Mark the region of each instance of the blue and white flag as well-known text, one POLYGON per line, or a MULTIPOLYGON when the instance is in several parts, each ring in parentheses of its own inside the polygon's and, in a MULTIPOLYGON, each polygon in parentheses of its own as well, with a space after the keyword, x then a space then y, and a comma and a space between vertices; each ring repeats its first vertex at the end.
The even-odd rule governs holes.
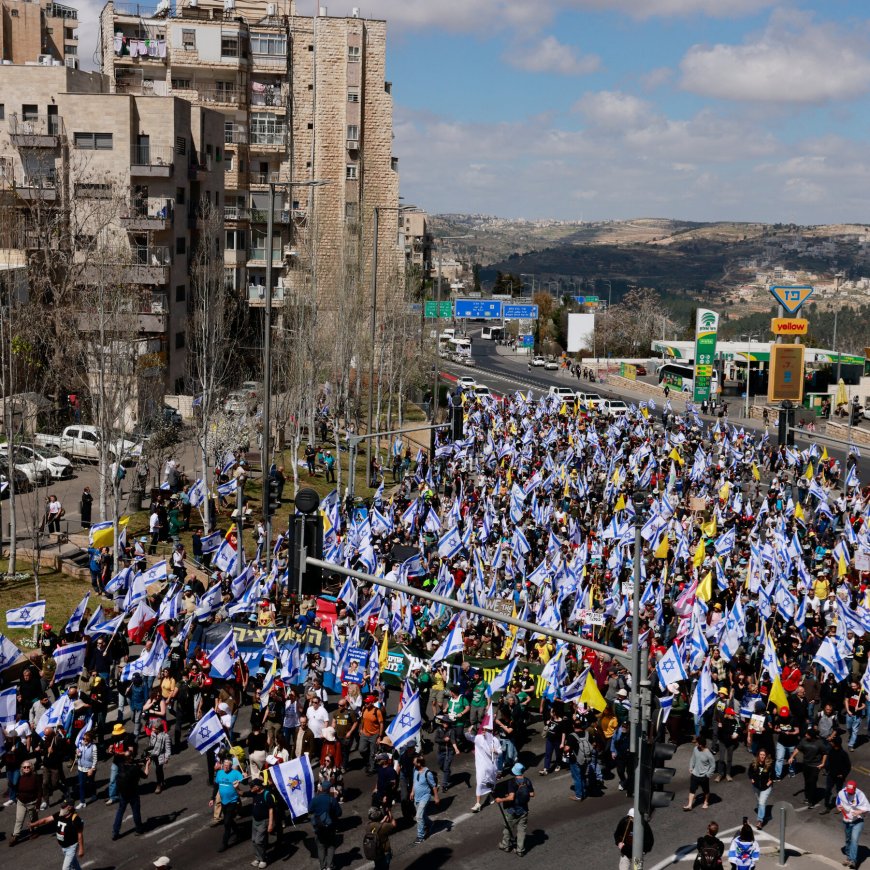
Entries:
POLYGON ((49 709, 45 711, 38 721, 35 730, 40 736, 44 736, 46 729, 50 727, 52 728, 63 727, 66 731, 71 722, 74 711, 74 703, 65 692, 61 697, 52 704, 49 709))
POLYGON ((463 546, 461 534, 458 529, 454 526, 439 540, 438 549, 439 556, 443 558, 450 559, 459 553, 463 546))
POLYGON ((232 675, 234 667, 239 657, 232 628, 224 636, 208 655, 212 668, 213 673, 222 679, 227 679, 232 675))
POLYGON ((64 634, 74 634, 79 632, 81 628, 81 624, 84 618, 90 594, 89 591, 72 613, 64 629, 64 634))
POLYGON ((198 478, 190 487, 188 491, 188 497, 191 505, 196 508, 200 507, 205 503, 206 497, 206 486, 204 480, 198 478))
POLYGON ((525 535, 520 527, 515 527, 512 538, 512 548, 513 552, 516 557, 524 557, 532 550, 525 535))
POLYGON ((177 619, 181 611, 181 604, 182 594, 180 588, 173 594, 169 595, 162 600, 159 608, 157 624, 162 624, 167 621, 177 619))
POLYGON ((18 659, 21 654, 17 646, 10 640, 0 633, 0 672, 13 665, 18 659))
POLYGON ((158 633, 155 637, 150 650, 143 650, 136 660, 128 663, 122 668, 121 680, 125 682, 131 681, 137 672, 143 676, 157 676, 160 672, 162 665, 168 654, 168 648, 162 636, 158 633))
POLYGON ((0 692, 0 728, 5 729, 9 725, 15 722, 17 718, 17 687, 13 687, 0 692))
POLYGON ((77 735, 76 734, 75 743, 76 749, 81 749, 84 743, 84 736, 92 730, 93 724, 93 715, 88 715, 83 726, 77 735))
POLYGON ((273 783, 288 807, 294 819, 307 814, 309 806, 314 795, 315 783, 311 766, 307 753, 300 758, 292 759, 269 769, 269 775, 273 783))
POLYGON ((214 566, 225 573, 232 575, 236 574, 236 568, 238 564, 238 553, 229 540, 224 540, 219 547, 213 559, 214 566))
POLYGON ((662 657, 656 665, 656 670, 662 690, 667 690, 668 685, 688 679, 678 647, 675 642, 662 657))
POLYGON ((816 655, 813 660, 814 663, 819 665, 825 670, 832 674, 838 682, 844 680, 848 675, 849 669, 839 650, 837 645, 830 637, 826 637, 822 642, 816 655))
POLYGON ((690 703, 690 712, 695 716, 696 720, 700 719, 708 708, 716 701, 717 695, 710 673, 708 664, 705 662, 701 670, 697 684, 690 703))
POLYGON ((463 650, 464 645, 462 629, 458 620, 455 625, 441 643, 437 650, 432 656, 430 660, 432 664, 436 664, 463 650))
POLYGON ((46 600, 39 600, 6 611, 6 620, 8 628, 29 628, 44 622, 46 600))
POLYGON ((394 749, 399 750, 406 744, 418 740, 422 722, 419 692, 415 690, 403 703, 394 719, 386 730, 386 735, 391 738, 394 749))
POLYGON ((736 541, 736 531, 733 527, 716 540, 714 547, 715 551, 720 557, 731 553, 734 548, 736 541))
POLYGON ((237 478, 234 478, 229 481, 218 486, 217 491, 220 496, 225 497, 230 496, 236 493, 238 482, 237 478))
POLYGON ((214 710, 210 710, 195 724, 188 737, 188 744, 202 754, 205 754, 208 750, 216 746, 221 740, 225 739, 226 735, 219 718, 214 710))
POLYGON ((351 610, 355 613, 358 609, 358 601, 356 585, 354 579, 348 576, 346 577, 338 596, 345 604, 347 608, 351 610))
POLYGON ((78 677, 83 669, 87 647, 87 641, 56 648, 53 654, 56 664, 54 678, 55 683, 68 679, 78 677))
POLYGON ((224 536, 222 532, 218 530, 202 537, 201 542, 202 551, 204 555, 216 551, 220 546, 224 538, 224 536))
POLYGON ((110 620, 101 622, 96 625, 92 625, 94 618, 89 622, 86 633, 90 636, 105 635, 111 635, 115 633, 125 618, 126 613, 122 613, 110 620))
POLYGON ((762 658, 762 669, 766 670, 772 682, 781 675, 781 669, 779 661, 769 633, 765 632, 765 637, 762 658))
POLYGON ((156 563, 136 577, 141 579, 146 586, 150 584, 166 580, 167 576, 167 563, 165 559, 156 563))
POLYGON ((512 679, 519 660, 518 658, 514 658, 489 682, 487 689, 487 696, 491 697, 497 692, 506 691, 512 679))

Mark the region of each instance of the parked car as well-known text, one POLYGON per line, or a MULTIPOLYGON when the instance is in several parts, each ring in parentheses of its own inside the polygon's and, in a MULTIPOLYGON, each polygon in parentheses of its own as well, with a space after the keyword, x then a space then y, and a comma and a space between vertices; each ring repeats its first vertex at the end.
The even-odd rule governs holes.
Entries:
MULTIPOLYGON (((32 487, 25 473, 16 467, 13 471, 15 492, 29 492, 32 487)), ((0 498, 9 498, 10 496, 8 465, 4 460, 0 464, 0 498)))
POLYGON ((545 370, 552 371, 557 371, 559 368, 559 362, 555 360, 547 360, 544 365, 545 370))
MULTIPOLYGON (((35 444, 66 456, 87 461, 96 462, 100 459, 102 434, 98 428, 90 425, 72 425, 66 427, 60 436, 37 433, 34 437, 35 444)), ((121 435, 112 436, 109 446, 109 456, 114 457, 120 453, 122 462, 130 461, 137 451, 141 451, 141 446, 121 435)))
POLYGON ((471 391, 476 385, 476 379, 472 376, 462 376, 457 379, 457 386, 461 388, 464 391, 471 391))
POLYGON ((543 356, 535 356, 532 360, 531 365, 535 367, 546 367, 546 361, 543 356))
POLYGON ((73 466, 71 461, 65 456, 57 454, 46 448, 34 447, 27 445, 19 445, 16 449, 16 456, 21 457, 30 457, 33 462, 43 462, 47 467, 53 479, 66 479, 73 477, 73 466))
MULTIPOLYGON (((34 458, 32 454, 28 454, 16 448, 14 452, 14 460, 13 467, 26 476, 28 482, 31 487, 47 485, 51 478, 51 473, 45 461, 38 457, 34 458)), ((0 444, 0 457, 4 459, 4 464, 8 464, 9 454, 8 444, 0 444)))
POLYGON ((492 395, 488 387, 484 385, 476 385, 474 388, 474 394, 475 398, 483 397, 487 397, 492 395))
POLYGON ((614 415, 621 415, 629 413, 629 409, 625 402, 621 400, 605 400, 603 404, 603 409, 608 413, 614 415))
POLYGON ((576 392, 569 387, 563 386, 551 386, 549 389, 549 394, 558 396, 567 402, 574 402, 576 397, 576 392))
POLYGON ((642 363, 635 366, 637 376, 644 376, 648 374, 646 367, 642 363))
POLYGON ((242 390, 237 390, 228 394, 224 402, 223 408, 226 413, 231 414, 247 414, 252 412, 256 407, 256 400, 251 398, 249 394, 242 390))

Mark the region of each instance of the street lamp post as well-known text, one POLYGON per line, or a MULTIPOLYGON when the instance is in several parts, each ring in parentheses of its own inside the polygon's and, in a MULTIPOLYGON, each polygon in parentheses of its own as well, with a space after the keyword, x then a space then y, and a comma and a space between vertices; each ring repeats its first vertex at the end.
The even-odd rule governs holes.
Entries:
POLYGON ((755 336, 750 333, 740 337, 747 340, 747 363, 745 389, 745 412, 744 416, 748 419, 749 415, 749 393, 751 378, 751 346, 753 338, 759 339, 761 337, 755 336))
POLYGON ((634 753, 635 762, 633 799, 634 813, 632 855, 632 866, 638 868, 642 866, 643 858, 643 821, 640 803, 641 767, 641 742, 646 739, 644 726, 642 682, 646 680, 647 663, 647 652, 644 647, 643 653, 638 642, 640 623, 639 615, 642 553, 643 538, 642 533, 647 506, 645 492, 638 490, 633 493, 632 499, 635 510, 635 544, 633 565, 632 616, 632 640, 630 744, 634 753))
POLYGON ((839 293, 841 281, 845 276, 844 272, 840 271, 835 274, 835 298, 834 317, 833 332, 832 351, 837 352, 837 363, 835 384, 839 384, 841 368, 841 356, 837 348, 837 333, 838 321, 839 293))

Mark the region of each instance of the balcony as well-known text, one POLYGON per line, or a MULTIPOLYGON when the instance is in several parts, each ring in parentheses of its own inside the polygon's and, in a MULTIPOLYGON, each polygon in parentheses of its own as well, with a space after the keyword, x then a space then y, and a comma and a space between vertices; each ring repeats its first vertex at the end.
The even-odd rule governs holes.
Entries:
POLYGON ((287 58, 286 53, 278 55, 268 54, 252 53, 251 58, 252 70, 268 73, 281 74, 285 74, 287 70, 287 58))
POLYGON ((13 112, 9 119, 9 134, 12 144, 19 148, 57 148, 63 133, 63 127, 60 118, 56 116, 37 115, 24 118, 13 112))
POLYGON ((244 207, 234 206, 224 206, 224 222, 237 222, 250 220, 250 210, 244 207))
POLYGON ((282 178, 280 171, 271 171, 269 172, 253 172, 249 173, 249 183, 251 187, 262 186, 266 186, 272 183, 276 183, 287 180, 282 178))
MULTIPOLYGON (((250 306, 255 307, 264 307, 266 303, 266 290, 265 286, 251 283, 248 287, 248 301, 250 306)), ((285 290, 283 286, 275 286, 272 292, 272 305, 283 305, 285 298, 285 290)))
POLYGON ((213 164, 211 156, 207 156, 205 162, 191 162, 188 168, 189 179, 196 181, 203 182, 208 179, 208 174, 213 168, 213 164))
POLYGON ((139 332, 154 333, 163 333, 167 331, 169 312, 167 296, 164 294, 156 293, 139 301, 136 313, 136 324, 139 332))
POLYGON ((171 95, 193 102, 210 106, 214 105, 237 108, 245 106, 245 90, 233 87, 219 87, 204 85, 198 85, 194 83, 190 88, 174 88, 170 90, 171 95))
POLYGON ((171 260, 170 249, 166 246, 132 246, 125 263, 121 263, 118 267, 120 272, 118 280, 122 283, 148 285, 163 285, 168 283, 171 260))
POLYGON ((234 126, 230 128, 225 127, 225 144, 231 145, 246 144, 248 140, 248 130, 244 127, 234 126))
POLYGON ((24 176, 21 180, 13 182, 15 192, 21 200, 32 201, 55 202, 58 198, 57 180, 54 174, 24 176))
MULTIPOLYGON (((247 265, 253 267, 265 267, 267 259, 266 249, 262 247, 248 249, 248 256, 247 265)), ((284 261, 283 256, 283 247, 274 247, 272 254, 272 266, 283 266, 284 261)))
POLYGON ((236 249, 224 248, 224 265, 227 267, 236 267, 245 266, 248 261, 248 252, 244 249, 236 249))
POLYGON ((266 84, 252 82, 249 103, 251 107, 269 107, 281 110, 286 109, 286 104, 288 95, 287 86, 266 84))
POLYGON ((154 38, 140 38, 120 33, 116 33, 114 37, 113 49, 116 63, 120 62, 133 64, 153 62, 165 64, 167 57, 167 44, 165 35, 161 34, 154 38))
POLYGON ((133 177, 171 178, 173 171, 173 162, 174 152, 171 146, 135 145, 131 147, 130 172, 133 177))
POLYGON ((278 150, 286 148, 287 140, 286 129, 282 124, 274 129, 268 130, 256 130, 252 129, 249 134, 249 144, 250 150, 254 152, 261 151, 278 150))
POLYGON ((131 204, 128 214, 120 216, 120 225, 126 229, 137 231, 163 231, 169 229, 173 223, 173 200, 169 198, 150 198, 145 202, 135 202, 131 204))

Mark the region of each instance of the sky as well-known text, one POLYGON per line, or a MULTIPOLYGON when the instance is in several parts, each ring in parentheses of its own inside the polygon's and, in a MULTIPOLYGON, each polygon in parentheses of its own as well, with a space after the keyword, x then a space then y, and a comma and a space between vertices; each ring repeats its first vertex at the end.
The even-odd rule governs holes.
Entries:
MULTIPOLYGON (((870 3, 859 0, 433 0, 346 0, 348 8, 323 0, 331 14, 347 14, 355 4, 364 16, 388 21, 387 78, 393 82, 395 143, 404 200, 432 213, 463 212, 513 217, 594 220, 657 217, 704 221, 727 220, 803 223, 870 222, 870 135, 870 3)), ((90 39, 86 0, 82 25, 83 56, 90 39)), ((303 13, 314 10, 314 0, 305 0, 296 7, 303 13)))

